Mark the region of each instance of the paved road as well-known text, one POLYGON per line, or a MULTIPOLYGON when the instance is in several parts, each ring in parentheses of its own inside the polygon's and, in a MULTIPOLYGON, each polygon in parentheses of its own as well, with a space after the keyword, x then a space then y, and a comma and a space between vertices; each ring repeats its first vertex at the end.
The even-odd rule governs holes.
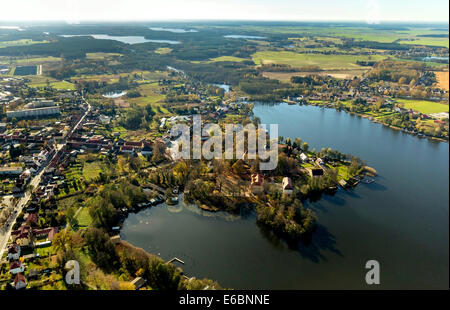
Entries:
MULTIPOLYGON (((31 197, 31 193, 29 191, 25 191, 23 195, 19 200, 16 205, 15 212, 9 220, 6 225, 8 225, 5 233, 0 234, 0 260, 3 255, 12 230, 12 227, 16 220, 18 216, 22 211, 23 207, 27 204, 31 197)), ((42 168, 38 175, 37 175, 31 180, 30 185, 34 188, 36 188, 40 182, 42 175, 45 170, 50 164, 54 158, 58 155, 61 150, 67 143, 67 138, 63 143, 56 146, 56 151, 54 155, 48 162, 46 166, 42 168)), ((87 101, 82 97, 83 101, 88 104, 88 108, 85 113, 80 119, 67 136, 69 138, 72 134, 79 126, 84 120, 91 110, 91 107, 87 101)))

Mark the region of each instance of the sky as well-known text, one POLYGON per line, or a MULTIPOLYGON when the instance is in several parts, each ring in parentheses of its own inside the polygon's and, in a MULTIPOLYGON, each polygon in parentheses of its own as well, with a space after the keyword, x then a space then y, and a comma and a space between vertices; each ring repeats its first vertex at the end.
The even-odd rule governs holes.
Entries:
POLYGON ((384 21, 395 21, 448 22, 449 4, 447 0, 325 0, 160 0, 0 0, 0 22, 17 21, 53 20, 74 22, 87 20, 144 21, 179 20, 265 20, 288 21, 313 21, 317 20, 330 21, 338 20, 363 21, 370 23, 380 23, 384 21))

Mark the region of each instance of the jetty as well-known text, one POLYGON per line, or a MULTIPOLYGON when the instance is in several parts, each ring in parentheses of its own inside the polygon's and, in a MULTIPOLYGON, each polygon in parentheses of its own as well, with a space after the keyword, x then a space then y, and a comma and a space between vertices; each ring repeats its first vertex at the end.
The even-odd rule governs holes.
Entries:
POLYGON ((183 261, 180 259, 176 257, 175 257, 171 259, 166 263, 172 263, 176 261, 182 264, 185 264, 184 261, 183 261))

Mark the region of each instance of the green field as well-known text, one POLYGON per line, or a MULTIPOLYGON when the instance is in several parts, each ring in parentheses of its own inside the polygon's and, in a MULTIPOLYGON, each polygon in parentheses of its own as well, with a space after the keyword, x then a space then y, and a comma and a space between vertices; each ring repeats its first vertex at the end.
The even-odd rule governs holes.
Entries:
POLYGON ((87 207, 83 207, 77 215, 76 218, 78 222, 78 227, 85 227, 89 226, 92 222, 92 219, 90 215, 89 214, 89 210, 87 207))
POLYGON ((82 173, 84 178, 87 180, 92 180, 98 177, 102 169, 101 165, 97 162, 86 162, 83 167, 82 173))
POLYGON ((42 57, 22 58, 13 60, 14 63, 19 64, 33 64, 37 63, 40 64, 46 62, 59 62, 63 60, 59 57, 47 56, 49 57, 42 57))
MULTIPOLYGON (((141 106, 144 106, 148 104, 152 104, 153 107, 156 107, 165 97, 166 96, 158 93, 159 89, 159 86, 157 82, 152 82, 154 83, 143 84, 138 87, 138 91, 141 93, 141 97, 128 99, 129 103, 134 103, 141 106)), ((162 106, 161 107, 166 114, 167 110, 163 109, 162 106)))
POLYGON ((13 46, 17 46, 30 45, 40 43, 48 43, 48 41, 35 41, 31 39, 19 39, 21 40, 9 41, 0 41, 0 48, 8 47, 13 46))
POLYGON ((449 110, 449 106, 447 105, 436 102, 421 100, 396 99, 398 100, 395 101, 402 104, 404 108, 414 110, 424 114, 427 114, 443 112, 448 112, 449 110))
POLYGON ((221 57, 212 58, 205 62, 197 62, 200 63, 204 63, 221 62, 226 62, 224 61, 233 62, 241 62, 246 60, 248 59, 238 57, 230 56, 219 56, 221 57))
POLYGON ((362 55, 333 55, 311 54, 302 54, 286 51, 265 51, 263 52, 258 52, 252 55, 254 62, 259 65, 272 63, 289 65, 293 67, 301 67, 314 65, 319 67, 323 70, 346 70, 359 68, 363 68, 355 63, 357 61, 364 61, 373 60, 377 61, 385 59, 387 56, 375 55, 370 56, 362 55))
MULTIPOLYGON (((75 90, 75 85, 72 83, 65 81, 57 81, 55 82, 51 82, 49 83, 51 87, 52 87, 59 90, 64 90, 68 89, 71 90, 75 90)), ((30 87, 39 88, 46 87, 47 85, 46 81, 45 83, 31 83, 27 85, 30 87)))

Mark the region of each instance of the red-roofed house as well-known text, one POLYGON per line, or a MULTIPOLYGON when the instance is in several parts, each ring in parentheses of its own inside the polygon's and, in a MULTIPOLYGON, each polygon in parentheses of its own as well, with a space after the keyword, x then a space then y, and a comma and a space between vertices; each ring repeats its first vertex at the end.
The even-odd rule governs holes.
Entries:
POLYGON ((10 271, 12 274, 16 274, 24 272, 24 267, 20 261, 15 261, 10 264, 10 271))
POLYGON ((282 181, 283 194, 287 194, 288 195, 292 194, 293 188, 291 179, 288 177, 284 177, 282 181))
POLYGON ((262 174, 252 174, 251 177, 251 191, 256 194, 262 192, 263 189, 264 177, 262 174))
POLYGON ((12 243, 10 247, 8 249, 7 260, 18 260, 20 257, 21 250, 19 245, 15 243, 12 243))
POLYGON ((20 273, 18 273, 14 279, 14 286, 16 290, 18 290, 26 287, 27 285, 26 278, 20 273))

